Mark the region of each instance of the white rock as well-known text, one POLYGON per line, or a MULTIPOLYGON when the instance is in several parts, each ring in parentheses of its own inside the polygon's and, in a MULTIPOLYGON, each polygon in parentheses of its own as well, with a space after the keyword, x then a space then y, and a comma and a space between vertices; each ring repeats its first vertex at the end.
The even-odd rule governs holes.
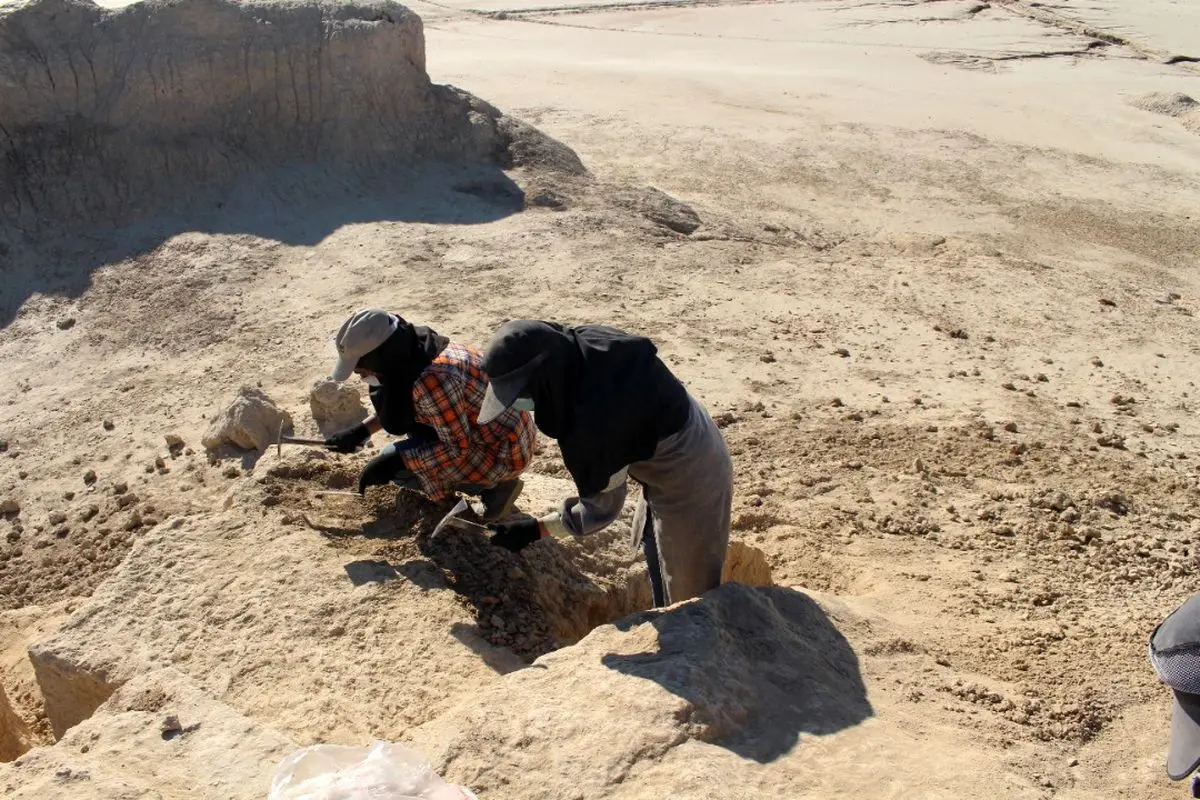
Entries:
POLYGON ((293 424, 289 413, 279 408, 262 390, 247 386, 241 388, 235 400, 216 417, 202 439, 203 446, 210 451, 218 450, 229 443, 239 448, 261 450, 276 442, 281 425, 286 432, 293 424))
POLYGON ((324 378, 315 382, 310 392, 310 408, 313 418, 324 432, 331 433, 351 426, 367 417, 367 411, 357 390, 352 386, 339 383, 330 378, 324 378))

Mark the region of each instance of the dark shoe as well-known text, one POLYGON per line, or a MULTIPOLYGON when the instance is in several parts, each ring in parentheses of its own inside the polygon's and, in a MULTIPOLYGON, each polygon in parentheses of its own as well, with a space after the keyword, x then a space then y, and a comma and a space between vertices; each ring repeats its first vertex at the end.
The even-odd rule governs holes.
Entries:
POLYGON ((480 495, 483 505, 482 521, 488 522, 502 518, 509 513, 523 490, 523 482, 517 478, 512 480, 501 483, 490 489, 484 490, 480 495))

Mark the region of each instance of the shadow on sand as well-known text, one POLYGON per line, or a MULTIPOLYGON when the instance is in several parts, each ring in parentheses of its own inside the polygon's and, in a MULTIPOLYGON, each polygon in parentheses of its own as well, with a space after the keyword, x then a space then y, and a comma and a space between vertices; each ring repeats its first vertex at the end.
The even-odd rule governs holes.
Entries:
POLYGON ((187 200, 183 211, 153 215, 131 225, 78 231, 67 222, 52 227, 54 232, 17 247, 18 234, 0 222, 0 328, 8 327, 25 301, 37 294, 76 298, 88 288, 95 269, 150 252, 179 233, 246 234, 294 246, 314 246, 345 225, 386 221, 451 225, 477 225, 495 221, 523 210, 525 192, 497 165, 433 165, 419 171, 399 171, 367 181, 341 176, 321 167, 300 167, 247 177, 232 189, 187 200))
POLYGON ((601 661, 612 670, 657 683, 693 706, 692 719, 704 732, 698 738, 760 763, 770 763, 797 747, 801 734, 824 736, 855 726, 873 715, 855 652, 818 604, 806 595, 784 587, 750 587, 730 583, 702 598, 668 610, 640 612, 613 623, 623 631, 648 622, 658 631, 658 651, 626 655, 608 654, 601 661))

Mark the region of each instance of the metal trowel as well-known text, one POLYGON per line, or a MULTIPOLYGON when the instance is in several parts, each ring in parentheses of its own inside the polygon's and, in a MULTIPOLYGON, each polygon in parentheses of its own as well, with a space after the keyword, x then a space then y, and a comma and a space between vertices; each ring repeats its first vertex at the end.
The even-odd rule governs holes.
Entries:
POLYGON ((480 529, 490 533, 490 529, 485 525, 460 518, 460 515, 470 507, 467 498, 463 497, 459 501, 439 522, 435 527, 430 536, 430 541, 433 541, 447 525, 463 525, 480 529))

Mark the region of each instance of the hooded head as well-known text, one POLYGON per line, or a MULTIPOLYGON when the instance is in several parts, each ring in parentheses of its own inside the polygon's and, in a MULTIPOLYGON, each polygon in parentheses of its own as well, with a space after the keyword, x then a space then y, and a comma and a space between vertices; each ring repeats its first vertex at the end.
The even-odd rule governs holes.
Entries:
POLYGON ((532 399, 535 425, 542 433, 558 441, 564 462, 582 496, 589 497, 602 490, 620 469, 652 456, 659 440, 683 427, 691 410, 686 390, 656 356, 656 348, 649 339, 605 326, 588 324, 566 327, 555 322, 518 320, 502 325, 487 346, 482 365, 490 380, 478 421, 486 423, 521 398, 532 399))
POLYGON ((335 380, 344 381, 355 371, 369 372, 378 379, 378 385, 371 387, 370 396, 384 430, 397 435, 411 432, 416 426, 412 397, 414 383, 450 341, 425 326, 414 326, 399 316, 380 309, 364 309, 355 313, 344 322, 334 339, 339 356, 331 375, 335 380))
POLYGON ((478 419, 479 424, 490 423, 520 398, 531 399, 536 410, 540 427, 547 423, 554 427, 553 419, 562 419, 573 400, 571 375, 577 370, 578 348, 563 326, 550 322, 527 320, 514 320, 503 325, 492 338, 485 351, 482 366, 489 379, 489 383, 478 419))
POLYGON ((339 382, 345 381, 360 366, 359 362, 365 357, 382 346, 400 327, 402 320, 397 316, 380 309, 363 309, 350 316, 342 325, 336 335, 334 341, 338 356, 330 377, 339 382))

